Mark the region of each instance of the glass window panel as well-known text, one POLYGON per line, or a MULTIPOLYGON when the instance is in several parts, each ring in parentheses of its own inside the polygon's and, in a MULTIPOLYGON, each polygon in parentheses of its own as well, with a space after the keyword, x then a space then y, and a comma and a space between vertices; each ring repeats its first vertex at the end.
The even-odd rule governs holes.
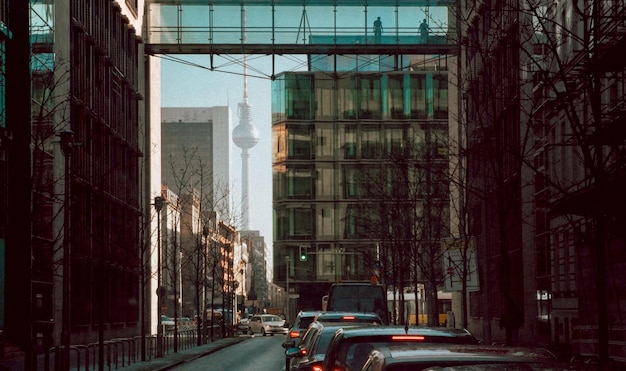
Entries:
POLYGON ((357 129, 356 125, 346 125, 343 130, 342 142, 343 152, 343 159, 355 159, 357 154, 357 129))
POLYGON ((339 78, 337 86, 338 88, 338 114, 340 118, 345 119, 356 119, 356 96, 355 91, 356 81, 353 76, 350 78, 339 78))
POLYGON ((291 119, 308 120, 312 120, 312 100, 313 90, 312 76, 308 74, 292 74, 287 76, 285 83, 287 118, 291 119))
POLYGON ((309 126, 296 125, 292 125, 287 128, 289 158, 294 159, 311 159, 311 137, 310 130, 309 126))
POLYGON ((343 167, 343 198, 356 198, 358 193, 358 182, 357 169, 353 167, 344 165, 343 167))
POLYGON ((404 119, 404 107, 403 103, 404 99, 403 86, 403 75, 400 74, 396 75, 388 75, 387 82, 387 110, 386 114, 393 119, 404 119))
POLYGON ((334 119, 334 81, 326 75, 318 75, 315 80, 315 120, 330 120, 334 119))
POLYGON ((337 257, 336 249, 330 244, 320 244, 318 250, 317 264, 316 275, 318 280, 326 280, 336 282, 338 278, 337 273, 336 267, 337 267, 336 261, 337 257))
POLYGON ((360 79, 359 100, 360 107, 359 114, 359 119, 379 119, 382 117, 381 96, 381 80, 380 75, 375 75, 361 75, 360 79))
POLYGON ((447 119, 448 115, 448 88, 447 75, 438 75, 433 76, 433 99, 434 119, 447 119))
POLYGON ((425 75, 412 75, 410 85, 410 101, 411 119, 426 119, 427 117, 426 95, 425 92, 425 75))
POLYGON ((335 146, 334 143, 334 135, 335 131, 332 124, 319 124, 315 126, 315 141, 316 139, 315 155, 316 159, 333 159, 335 146))
POLYGON ((334 195, 334 169, 331 167, 321 167, 317 169, 316 176, 316 186, 315 188, 316 198, 321 199, 332 199, 334 195))
POLYGON ((317 239, 334 239, 334 210, 332 206, 328 205, 320 205, 316 207, 316 235, 317 239))
POLYGON ((367 159, 373 159, 380 158, 381 154, 380 125, 368 125, 366 126, 362 126, 361 134, 362 158, 367 159))
POLYGON ((398 126, 399 127, 391 126, 386 126, 384 134, 385 136, 385 148, 387 155, 394 157, 402 156, 406 153, 404 152, 405 146, 404 140, 405 136, 405 128, 398 126))
POLYGON ((289 189, 288 193, 290 197, 305 198, 309 198, 313 197, 312 181, 311 176, 311 170, 306 168, 304 169, 289 169, 288 174, 288 185, 289 189))
POLYGON ((312 212, 310 208, 295 208, 290 210, 290 223, 289 227, 290 237, 297 238, 311 238, 312 234, 312 212))
POLYGON ((286 119, 285 102, 286 101, 285 94, 285 75, 281 75, 276 77, 276 79, 272 81, 271 85, 272 89, 272 123, 283 121, 286 119))

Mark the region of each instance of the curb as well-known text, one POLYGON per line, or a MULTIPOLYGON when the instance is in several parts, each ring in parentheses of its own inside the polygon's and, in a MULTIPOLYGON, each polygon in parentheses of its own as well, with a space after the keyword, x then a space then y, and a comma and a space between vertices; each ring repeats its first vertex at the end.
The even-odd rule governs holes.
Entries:
POLYGON ((164 371, 169 370, 187 362, 196 360, 200 358, 218 351, 230 346, 238 343, 246 339, 246 337, 234 337, 229 339, 228 337, 229 341, 218 345, 212 348, 200 353, 195 354, 191 354, 187 357, 174 362, 166 366, 159 368, 155 369, 155 371, 164 371))

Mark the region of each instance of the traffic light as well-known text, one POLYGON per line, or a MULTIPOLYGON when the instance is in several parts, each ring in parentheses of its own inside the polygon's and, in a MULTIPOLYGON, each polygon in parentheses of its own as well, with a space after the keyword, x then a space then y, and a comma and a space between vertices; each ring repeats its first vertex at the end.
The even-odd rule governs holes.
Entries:
POLYGON ((300 261, 307 261, 308 255, 308 247, 306 246, 300 246, 299 249, 299 257, 300 261))

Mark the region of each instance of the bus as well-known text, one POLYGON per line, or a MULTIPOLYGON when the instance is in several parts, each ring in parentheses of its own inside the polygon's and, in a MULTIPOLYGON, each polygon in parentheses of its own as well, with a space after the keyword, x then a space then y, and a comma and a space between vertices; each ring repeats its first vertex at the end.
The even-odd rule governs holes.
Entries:
MULTIPOLYGON (((409 321, 410 325, 428 325, 428 317, 426 304, 423 298, 423 291, 420 290, 420 294, 416 295, 415 291, 409 291, 404 293, 404 315, 409 321)), ((451 309, 451 301, 452 294, 447 292, 438 291, 438 317, 436 323, 439 326, 446 326, 448 313, 451 309)), ((394 291, 388 291, 387 296, 388 308, 390 308, 391 318, 398 318, 400 315, 399 304, 400 306, 400 296, 398 292, 395 293, 395 303, 394 300, 394 291)), ((397 323, 405 323, 398 319, 397 323)))

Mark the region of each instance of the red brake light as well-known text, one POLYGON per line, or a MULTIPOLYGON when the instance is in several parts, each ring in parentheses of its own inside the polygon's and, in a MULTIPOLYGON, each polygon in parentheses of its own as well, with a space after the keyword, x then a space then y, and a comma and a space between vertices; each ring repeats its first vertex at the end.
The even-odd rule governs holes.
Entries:
POLYGON ((357 318, 354 316, 343 316, 343 319, 346 320, 354 320, 357 318))
POLYGON ((312 371, 322 371, 323 369, 321 364, 316 364, 311 366, 312 371))
POLYGON ((291 331, 289 335, 291 339, 292 338, 298 338, 300 335, 299 331, 291 331))
POLYGON ((301 349, 301 352, 300 352, 302 356, 306 356, 307 352, 308 354, 307 349, 303 349, 305 348, 301 349))
POLYGON ((421 341, 425 339, 425 337, 424 336, 414 335, 395 335, 397 336, 392 336, 392 340, 403 341, 408 341, 406 340, 412 341, 410 340, 416 341, 414 340, 421 341))

